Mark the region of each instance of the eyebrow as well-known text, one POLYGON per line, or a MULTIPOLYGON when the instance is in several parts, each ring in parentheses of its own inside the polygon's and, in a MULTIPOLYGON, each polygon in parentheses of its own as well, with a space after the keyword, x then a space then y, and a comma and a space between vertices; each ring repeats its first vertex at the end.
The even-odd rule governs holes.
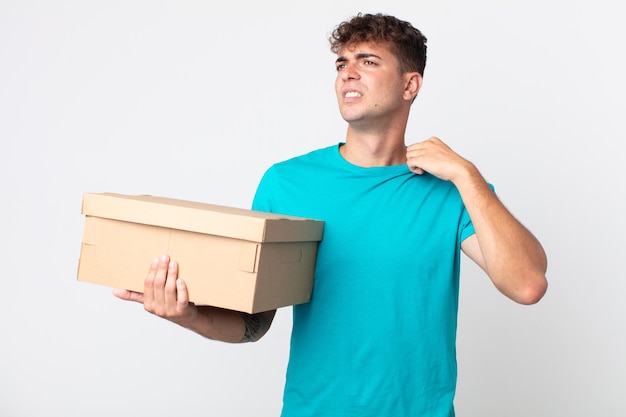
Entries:
MULTIPOLYGON (((354 57, 358 59, 369 58, 374 57, 382 60, 383 59, 379 56, 375 54, 371 53, 357 53, 354 57)), ((348 60, 348 58, 344 56, 341 56, 337 58, 336 63, 349 61, 348 60)))

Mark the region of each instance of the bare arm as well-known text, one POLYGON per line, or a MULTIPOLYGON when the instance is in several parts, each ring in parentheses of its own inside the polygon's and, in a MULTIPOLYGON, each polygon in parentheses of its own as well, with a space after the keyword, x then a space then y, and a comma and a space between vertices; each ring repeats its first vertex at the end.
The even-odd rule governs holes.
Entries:
POLYGON ((208 306, 197 306, 189 301, 187 289, 183 280, 178 278, 178 265, 167 256, 163 256, 151 262, 144 286, 144 293, 135 292, 117 289, 113 291, 114 295, 124 300, 142 303, 146 311, 168 320, 210 339, 233 343, 251 342, 259 340, 269 329, 275 314, 276 310, 254 314, 250 314, 208 306))
POLYGON ((450 181, 455 184, 467 209, 477 234, 463 241, 462 250, 484 270, 498 289, 509 298, 521 304, 532 304, 538 302, 543 296, 547 288, 547 281, 545 275, 547 268, 547 259, 541 244, 506 208, 492 191, 475 166, 455 153, 436 137, 426 141, 411 145, 407 150, 407 163, 413 172, 420 174, 426 171, 442 179, 450 181))

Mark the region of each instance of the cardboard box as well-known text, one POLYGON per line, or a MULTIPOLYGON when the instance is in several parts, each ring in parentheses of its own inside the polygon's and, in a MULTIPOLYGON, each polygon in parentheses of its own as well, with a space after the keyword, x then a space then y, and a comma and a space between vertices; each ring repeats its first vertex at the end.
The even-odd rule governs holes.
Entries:
POLYGON ((109 193, 84 193, 81 213, 85 216, 84 233, 78 269, 78 280, 142 292, 151 259, 166 253, 179 263, 179 275, 187 284, 191 301, 200 305, 210 305, 250 313, 254 313, 310 301, 318 243, 322 238, 324 225, 322 221, 202 203, 151 196, 133 196, 109 193))

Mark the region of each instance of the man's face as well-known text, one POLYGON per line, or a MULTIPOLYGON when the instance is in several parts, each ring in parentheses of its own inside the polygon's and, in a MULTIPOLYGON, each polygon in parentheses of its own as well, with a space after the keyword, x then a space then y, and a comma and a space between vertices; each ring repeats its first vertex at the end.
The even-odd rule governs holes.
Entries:
POLYGON ((336 63, 337 73, 335 84, 335 89, 341 114, 348 123, 355 124, 382 123, 386 120, 391 120, 407 102, 404 98, 405 78, 399 71, 399 62, 386 45, 382 44, 364 42, 346 46, 339 51, 336 63))

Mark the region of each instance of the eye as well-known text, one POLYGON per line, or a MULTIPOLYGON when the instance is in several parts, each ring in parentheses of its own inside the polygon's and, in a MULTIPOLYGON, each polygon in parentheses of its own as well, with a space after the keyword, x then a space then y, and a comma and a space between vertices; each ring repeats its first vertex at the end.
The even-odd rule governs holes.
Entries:
POLYGON ((336 70, 339 71, 345 68, 346 66, 346 64, 342 63, 336 65, 336 70))
POLYGON ((369 60, 365 60, 364 63, 364 65, 368 66, 373 65, 377 65, 376 62, 369 60))

